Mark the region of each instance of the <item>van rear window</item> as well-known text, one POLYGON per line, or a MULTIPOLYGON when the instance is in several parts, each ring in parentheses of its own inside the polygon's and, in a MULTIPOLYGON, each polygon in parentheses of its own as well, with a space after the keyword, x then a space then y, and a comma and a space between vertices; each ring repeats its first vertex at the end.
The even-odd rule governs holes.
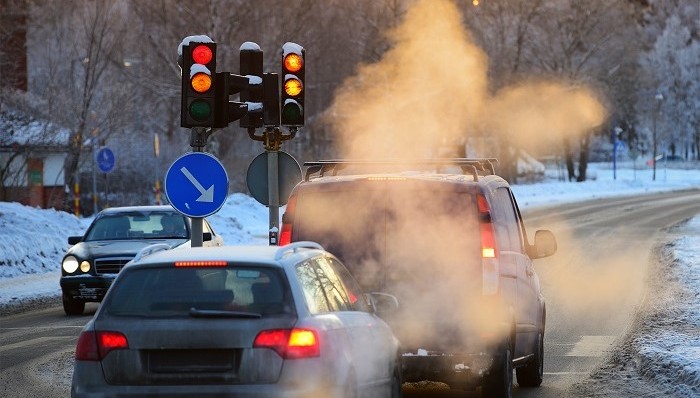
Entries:
POLYGON ((405 187, 393 189, 373 190, 331 190, 299 193, 296 206, 292 239, 296 241, 310 240, 319 242, 345 264, 365 290, 378 289, 386 290, 388 286, 436 272, 436 267, 445 268, 464 267, 466 260, 477 257, 480 244, 480 237, 473 195, 467 192, 423 190, 405 187))

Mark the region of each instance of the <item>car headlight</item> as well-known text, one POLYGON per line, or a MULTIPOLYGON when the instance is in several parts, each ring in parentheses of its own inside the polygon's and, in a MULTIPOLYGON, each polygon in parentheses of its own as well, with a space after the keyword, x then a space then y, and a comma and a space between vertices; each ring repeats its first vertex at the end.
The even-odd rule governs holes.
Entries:
POLYGON ((67 256, 63 261, 62 266, 64 271, 68 273, 74 273, 78 268, 79 264, 76 258, 72 256, 67 256))
POLYGON ((82 261, 80 264, 80 270, 85 273, 89 272, 91 266, 89 261, 82 261))

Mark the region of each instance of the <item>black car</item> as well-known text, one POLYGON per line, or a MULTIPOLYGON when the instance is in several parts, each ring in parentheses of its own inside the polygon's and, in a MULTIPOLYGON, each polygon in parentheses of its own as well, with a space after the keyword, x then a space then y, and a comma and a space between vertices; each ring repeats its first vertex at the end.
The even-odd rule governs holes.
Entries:
MULTIPOLYGON (((115 278, 125 264, 132 260, 139 251, 145 247, 157 243, 164 243, 171 247, 190 247, 191 229, 189 219, 177 212, 170 206, 141 206, 109 208, 98 213, 86 232, 84 236, 70 236, 67 241, 72 246, 65 255, 62 261, 60 285, 62 290, 62 300, 65 313, 69 315, 82 314, 86 302, 100 302, 115 278)), ((222 238, 216 234, 205 219, 203 227, 204 246, 223 246, 222 238)))
POLYGON ((432 159, 417 161, 309 161, 305 179, 294 188, 288 201, 280 236, 280 244, 311 240, 318 242, 338 256, 366 291, 381 291, 394 295, 401 303, 400 310, 386 319, 401 343, 403 379, 409 382, 425 380, 441 381, 459 389, 471 389, 481 386, 485 397, 510 397, 514 367, 520 387, 540 386, 543 375, 543 343, 546 315, 545 302, 532 260, 552 255, 557 247, 552 232, 545 230, 537 231, 531 244, 513 193, 507 181, 494 174, 495 159, 432 159))

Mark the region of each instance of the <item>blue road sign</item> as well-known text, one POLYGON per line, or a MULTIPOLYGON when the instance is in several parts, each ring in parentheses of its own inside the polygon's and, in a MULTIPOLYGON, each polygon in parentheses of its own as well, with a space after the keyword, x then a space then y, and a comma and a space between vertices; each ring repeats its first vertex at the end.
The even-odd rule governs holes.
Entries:
POLYGON ((107 147, 102 147, 97 153, 95 157, 95 161, 97 162, 99 169, 103 172, 107 173, 111 171, 114 167, 115 163, 115 156, 113 152, 107 147))
POLYGON ((227 174, 222 164, 211 154, 204 152, 193 152, 184 155, 174 161, 166 173, 164 185, 167 197, 173 207, 179 212, 186 216, 198 218, 210 215, 218 211, 223 205, 227 196, 229 183, 227 174))

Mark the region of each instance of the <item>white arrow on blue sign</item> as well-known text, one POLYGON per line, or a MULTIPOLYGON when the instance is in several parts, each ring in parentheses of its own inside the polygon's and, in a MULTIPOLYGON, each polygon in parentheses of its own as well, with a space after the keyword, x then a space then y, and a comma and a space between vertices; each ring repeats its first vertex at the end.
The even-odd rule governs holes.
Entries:
POLYGON ((198 218, 210 215, 218 211, 223 205, 227 196, 229 183, 227 174, 223 166, 217 158, 207 152, 193 152, 184 155, 174 161, 168 170, 165 177, 165 193, 172 206, 179 212, 186 216, 198 218))
POLYGON ((106 173, 111 171, 115 164, 115 157, 113 152, 109 148, 105 147, 99 150, 95 156, 95 159, 98 164, 98 166, 101 171, 106 173))

